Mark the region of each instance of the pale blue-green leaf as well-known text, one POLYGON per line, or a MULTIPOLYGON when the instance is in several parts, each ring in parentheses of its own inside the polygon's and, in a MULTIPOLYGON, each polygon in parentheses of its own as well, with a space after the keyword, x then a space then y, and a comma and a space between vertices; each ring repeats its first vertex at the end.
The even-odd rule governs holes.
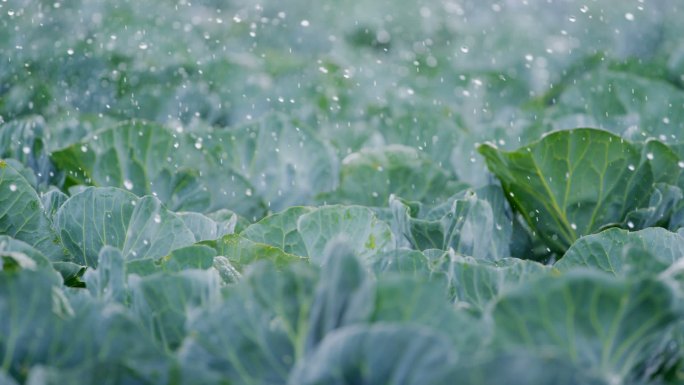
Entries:
POLYGON ((457 361, 457 356, 445 335, 424 327, 405 325, 380 324, 371 326, 359 325, 342 328, 326 336, 316 351, 298 364, 290 376, 288 385, 343 385, 347 384, 366 385, 384 384, 391 385, 438 385, 450 382, 450 369, 457 361))
POLYGON ((576 268, 588 268, 600 270, 616 276, 625 277, 654 276, 666 269, 684 256, 684 238, 676 233, 660 228, 649 228, 634 232, 614 228, 583 237, 573 244, 560 261, 553 266, 562 271, 566 271, 576 268))
POLYGON ((308 330, 305 347, 306 352, 310 354, 315 350, 317 345, 333 330, 357 323, 366 322, 370 317, 373 311, 375 299, 372 281, 368 274, 355 255, 349 244, 343 240, 334 239, 326 245, 321 276, 311 308, 308 330))
POLYGON ((491 303, 509 291, 524 283, 552 274, 552 268, 533 261, 508 258, 495 261, 480 260, 470 257, 452 255, 449 262, 441 268, 446 272, 452 299, 458 306, 480 313, 487 309, 491 303))
POLYGON ((170 350, 174 350, 179 347, 187 333, 186 324, 191 315, 203 308, 210 308, 220 300, 220 279, 217 272, 210 270, 188 270, 174 273, 163 273, 142 277, 133 274, 128 277, 128 288, 130 292, 130 307, 150 335, 154 337, 162 346, 170 350))
POLYGON ((602 379, 609 383, 628 383, 632 380, 642 378, 646 363, 657 368, 659 362, 667 359, 663 353, 664 342, 672 337, 672 332, 680 315, 675 306, 675 297, 671 287, 654 280, 627 281, 592 271, 576 271, 557 277, 543 277, 507 293, 495 303, 491 313, 494 329, 494 346, 512 353, 524 348, 539 353, 554 354, 567 360, 591 376, 602 379))
POLYGON ((296 206, 289 208, 282 212, 270 215, 255 223, 249 226, 240 233, 241 236, 255 242, 271 245, 280 248, 286 253, 303 256, 308 255, 304 241, 297 230, 297 224, 299 217, 314 210, 313 208, 296 206))
POLYGON ((330 203, 354 204, 379 207, 384 206, 392 194, 399 196, 412 201, 419 201, 433 204, 447 198, 457 191, 462 188, 448 173, 433 163, 425 156, 414 148, 400 145, 393 145, 379 148, 368 148, 349 155, 343 160, 340 177, 340 185, 333 193, 320 195, 317 200, 330 203))
POLYGON ((51 223, 44 213, 44 209, 37 193, 17 171, 4 160, 0 160, 0 233, 11 236, 34 247, 51 260, 59 260, 64 257, 58 240, 51 227, 51 223))
POLYGON ((325 248, 329 241, 342 236, 346 238, 353 252, 363 260, 367 260, 375 254, 392 249, 394 245, 394 241, 391 230, 387 224, 378 220, 370 209, 358 206, 324 206, 301 216, 297 223, 297 229, 306 246, 308 256, 317 264, 323 263, 325 248))
POLYGON ((174 211, 184 210, 188 211, 209 212, 228 207, 247 216, 261 216, 263 212, 262 204, 257 197, 251 197, 252 186, 240 175, 227 165, 223 165, 221 159, 214 157, 203 148, 201 138, 174 132, 169 128, 153 123, 134 121, 124 123, 96 132, 81 142, 51 154, 52 160, 62 169, 68 172, 67 177, 71 184, 77 183, 89 185, 125 188, 140 196, 153 194, 174 211))
POLYGON ((177 216, 164 208, 159 200, 151 196, 140 198, 126 191, 114 188, 91 188, 73 196, 62 205, 56 215, 55 226, 64 245, 79 264, 97 267, 97 257, 102 247, 109 245, 121 250, 125 260, 163 257, 171 251, 195 243, 194 235, 177 216))

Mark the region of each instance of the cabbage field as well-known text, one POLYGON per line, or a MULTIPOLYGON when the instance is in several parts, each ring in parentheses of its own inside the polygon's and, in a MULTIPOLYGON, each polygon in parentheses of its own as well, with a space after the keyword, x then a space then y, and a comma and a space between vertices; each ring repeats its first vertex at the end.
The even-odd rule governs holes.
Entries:
POLYGON ((684 0, 172 0, 0 0, 0 385, 196 385, 684 385, 684 0))

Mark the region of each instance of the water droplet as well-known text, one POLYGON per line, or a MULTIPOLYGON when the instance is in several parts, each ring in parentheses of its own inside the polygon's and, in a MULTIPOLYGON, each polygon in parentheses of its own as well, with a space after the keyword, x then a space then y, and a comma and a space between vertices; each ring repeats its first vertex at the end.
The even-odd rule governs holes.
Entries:
POLYGON ((573 230, 577 230, 577 225, 575 223, 571 223, 571 225, 570 225, 573 230))
POLYGON ((525 60, 530 62, 534 60, 534 56, 530 54, 526 54, 525 56, 525 60))
POLYGON ((467 46, 461 46, 460 49, 462 53, 468 53, 469 51, 469 47, 467 46))
POLYGON ((161 218, 159 214, 155 214, 153 219, 156 224, 157 222, 157 224, 161 223, 161 218))
POLYGON ((70 48, 67 50, 67 54, 71 56, 72 55, 74 54, 74 50, 70 48))
POLYGON ((9 187, 10 191, 15 192, 17 190, 17 186, 14 184, 10 184, 9 187))
POLYGON ((580 11, 583 13, 587 13, 589 9, 587 5, 584 5, 580 7, 580 11))
POLYGON ((252 190, 248 188, 247 190, 246 188, 245 195, 248 196, 252 196, 252 190))
POLYGON ((178 147, 179 149, 180 144, 177 142, 176 141, 173 145, 173 147, 177 149, 178 147))
POLYGON ((13 10, 8 10, 7 13, 9 16, 13 16, 15 15, 15 11, 13 10))
POLYGON ((143 42, 141 42, 138 46, 138 48, 142 50, 146 50, 149 47, 147 43, 143 42))
POLYGON ((646 156, 648 160, 653 160, 654 158, 654 154, 649 152, 646 156))
POLYGON ((310 26, 310 22, 307 20, 302 20, 300 23, 301 26, 304 27, 308 27, 310 26))
POLYGON ((633 14, 629 12, 626 12, 624 16, 626 20, 631 21, 633 21, 635 18, 634 14, 633 14))
POLYGON ((684 161, 679 161, 678 164, 679 167, 683 169, 684 169, 684 161))
POLYGON ((636 169, 634 165, 630 164, 629 166, 628 164, 628 169, 631 171, 635 171, 635 169, 636 169))
POLYGON ((81 151, 85 153, 86 152, 88 151, 87 146, 83 145, 80 148, 81 151))
POLYGON ((635 226, 633 222, 632 221, 628 221, 627 224, 628 228, 633 229, 635 226))
POLYGON ((128 190, 132 190, 134 186, 132 182, 129 180, 124 180, 123 184, 126 189, 128 190))
POLYGON ((570 16, 568 19, 569 21, 573 23, 577 21, 575 20, 577 20, 575 16, 573 15, 574 16, 570 16))
POLYGON ((195 142, 194 146, 196 149, 201 150, 203 146, 202 141, 202 139, 200 138, 195 142))
POLYGON ((31 150, 28 146, 24 146, 22 149, 22 151, 24 154, 28 154, 32 151, 31 150))
POLYGON ((379 195, 377 192, 372 192, 372 197, 377 198, 379 195))

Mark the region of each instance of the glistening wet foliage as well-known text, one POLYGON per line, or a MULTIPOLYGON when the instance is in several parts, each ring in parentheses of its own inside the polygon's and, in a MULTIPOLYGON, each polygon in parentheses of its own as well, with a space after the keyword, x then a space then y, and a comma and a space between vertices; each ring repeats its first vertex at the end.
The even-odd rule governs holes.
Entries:
POLYGON ((0 385, 43 384, 450 385, 530 384, 671 385, 684 383, 684 26, 681 0, 476 0, 170 1, 0 0, 0 385))

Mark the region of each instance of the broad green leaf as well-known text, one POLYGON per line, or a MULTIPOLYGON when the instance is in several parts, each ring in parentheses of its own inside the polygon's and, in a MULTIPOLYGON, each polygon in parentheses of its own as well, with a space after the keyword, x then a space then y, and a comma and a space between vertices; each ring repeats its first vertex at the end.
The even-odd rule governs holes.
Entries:
POLYGON ((34 185, 46 184, 53 169, 48 157, 45 147, 49 137, 45 128, 45 122, 42 117, 33 116, 23 119, 14 120, 4 124, 0 124, 0 158, 13 158, 19 160, 23 165, 31 170, 40 177, 36 180, 34 185))
POLYGON ((646 161, 650 164, 654 179, 654 183, 663 183, 684 188, 684 180, 681 175, 684 174, 684 167, 680 166, 681 153, 679 155, 676 145, 670 146, 657 140, 649 139, 642 146, 642 161, 646 161))
MULTIPOLYGON (((173 250, 169 255, 163 257, 155 263, 158 270, 166 272, 179 272, 190 269, 208 270, 212 267, 216 253, 214 249, 201 244, 196 244, 173 250)), ((131 261, 128 267, 130 271, 130 264, 136 261, 131 261)))
POLYGON ((59 288, 59 276, 47 270, 23 271, 11 274, 0 272, 0 312, 9 316, 0 318, 0 363, 2 370, 23 381, 31 368, 37 365, 50 365, 57 370, 80 373, 78 382, 115 384, 132 383, 136 381, 167 382, 170 368, 167 357, 153 346, 152 341, 125 312, 121 307, 97 303, 81 291, 68 295, 59 288), (97 380, 98 376, 103 376, 104 381, 97 380))
POLYGON ((631 229, 643 229, 654 226, 671 227, 676 226, 676 216, 678 209, 684 202, 684 193, 679 187, 662 183, 658 183, 654 187, 647 201, 643 206, 628 213, 620 225, 624 228, 631 229), (673 215, 675 219, 673 222, 673 215))
POLYGON ((579 271, 556 277, 545 277, 522 286, 506 294, 494 304, 491 315, 493 321, 495 346, 510 352, 526 349, 540 353, 555 354, 573 363, 580 369, 609 383, 627 383, 640 377, 646 363, 656 368, 666 358, 663 354, 663 342, 672 337, 672 331, 679 314, 675 307, 675 299, 672 290, 664 284, 654 280, 626 281, 589 271, 579 271))
POLYGON ((323 263, 325 248, 328 242, 341 236, 346 238, 354 253, 363 260, 367 260, 375 254, 383 252, 393 248, 394 242, 391 231, 387 224, 378 220, 370 209, 358 206, 324 206, 309 213, 301 215, 297 223, 297 229, 305 244, 309 258, 317 264, 323 263))
POLYGON ((97 267, 97 258, 102 247, 109 245, 121 250, 125 260, 152 258, 160 258, 172 251, 195 242, 193 234, 177 216, 164 208, 159 200, 151 196, 140 198, 126 191, 114 188, 91 188, 73 196, 62 205, 56 215, 55 226, 63 243, 77 263, 87 266, 97 267))
POLYGON ((214 271, 209 270, 205 271, 188 269, 177 273, 163 273, 142 277, 132 275, 128 277, 128 287, 130 294, 132 312, 136 315, 148 332, 152 336, 166 349, 174 350, 178 348, 187 334, 186 323, 193 313, 202 308, 209 308, 218 302, 220 296, 219 275, 214 271))
POLYGON ((39 251, 25 242, 21 241, 5 235, 0 235, 0 256, 7 257, 11 259, 21 258, 24 262, 18 260, 16 261, 22 265, 29 265, 26 267, 31 267, 34 269, 38 267, 42 267, 44 268, 50 266, 50 261, 39 251), (16 253, 16 257, 13 255, 16 253))
POLYGON ((304 124, 280 114, 268 114, 257 122, 214 133, 215 140, 204 143, 210 153, 214 154, 247 178, 255 188, 254 194, 261 196, 271 210, 280 211, 292 206, 309 204, 315 194, 330 191, 335 186, 337 175, 337 161, 327 143, 318 138, 315 132, 304 124))
POLYGON ((369 322, 375 324, 389 323, 418 325, 428 327, 433 330, 444 334, 462 354, 470 355, 478 353, 485 345, 486 328, 480 323, 478 318, 460 310, 451 305, 448 296, 448 286, 444 280, 419 278, 402 275, 380 276, 375 285, 375 304, 369 322))
POLYGON ((96 269, 89 269, 84 273, 83 278, 88 290, 93 297, 107 302, 112 301, 123 303, 128 302, 128 295, 125 260, 120 250, 110 246, 104 246, 99 253, 98 260, 99 263, 96 269))
POLYGON ((512 152, 501 151, 489 144, 481 145, 478 150, 486 159, 488 167, 500 180, 511 204, 524 216, 531 228, 535 230, 555 252, 563 252, 580 236, 595 232, 605 225, 621 222, 627 213, 644 205, 652 188, 653 178, 649 164, 640 164, 640 152, 637 147, 619 137, 604 131, 591 129, 578 129, 567 131, 555 132, 530 145, 512 152))
POLYGON ((499 354, 483 359, 478 359, 467 361, 453 368, 453 376, 458 376, 459 384, 470 385, 496 384, 519 385, 537 384, 544 385, 611 385, 610 380, 604 380, 591 373, 588 373, 561 356, 548 351, 534 352, 527 350, 520 349, 513 352, 499 354))
POLYGON ((305 349, 308 354, 313 354, 316 347, 328 334, 335 330, 352 324, 366 322, 371 316, 373 310, 375 297, 371 279, 348 244, 336 239, 326 245, 321 275, 311 307, 305 349))
POLYGON ((257 197, 251 197, 252 187, 245 179, 218 158, 212 157, 203 147, 200 137, 174 132, 169 128, 151 123, 134 121, 120 124, 93 134, 81 142, 51 154, 53 161, 66 171, 71 183, 124 188, 138 195, 154 195, 174 211, 187 210, 202 212, 209 212, 224 208, 230 208, 250 217, 262 215, 261 203, 257 197))
POLYGON ((531 261, 511 258, 507 258, 496 261, 479 260, 474 258, 453 255, 442 269, 446 270, 447 277, 453 301, 460 307, 479 313, 483 312, 491 303, 520 285, 544 276, 551 275, 552 271, 550 267, 531 261))
POLYGON ((197 242, 211 240, 215 240, 225 235, 234 233, 234 231, 237 221, 237 216, 234 216, 226 222, 217 222, 207 216, 194 212, 181 212, 175 214, 181 218, 188 229, 191 230, 197 242))
POLYGON ((599 233, 586 236, 581 238, 571 246, 561 260, 554 265, 558 270, 565 271, 579 267, 597 269, 619 277, 653 276, 666 269, 684 256, 684 238, 676 233, 660 228, 649 228, 634 232, 613 228, 599 233))
POLYGON ((240 216, 234 212, 228 209, 221 209, 204 215, 220 224, 223 224, 224 228, 233 229, 232 233, 238 233, 238 234, 251 224, 248 220, 240 216))
POLYGON ((386 146, 388 147, 366 149, 349 155, 343 160, 342 164, 339 187, 333 193, 321 195, 318 199, 327 203, 333 203, 354 204, 379 207, 384 206, 392 194, 414 201, 419 201, 433 204, 452 195, 462 187, 445 171, 434 164, 430 160, 413 148, 399 145, 386 146))
POLYGON ((650 79, 630 73, 599 68, 588 72, 571 83, 559 97, 554 108, 550 109, 551 121, 556 128, 569 128, 566 126, 577 126, 578 118, 582 119, 584 124, 607 129, 630 139, 641 139, 641 135, 667 138, 680 136, 683 128, 684 116, 679 109, 671 107, 684 104, 684 91, 661 79, 650 79))
POLYGON ((22 241, 36 248, 51 260, 58 260, 62 258, 61 246, 51 227, 51 223, 45 215, 41 201, 35 190, 30 186, 24 177, 5 161, 0 159, 0 234, 5 234, 22 241))
POLYGON ((372 268, 376 275, 384 275, 388 273, 399 273, 408 275, 412 275, 416 277, 429 277, 431 272, 428 259, 424 254, 419 251, 413 250, 406 248, 399 248, 374 255, 371 260, 372 268))
POLYGON ((457 356, 444 335, 423 327, 404 325, 379 324, 371 326, 352 326, 340 329, 328 335, 314 353, 298 364, 289 378, 288 385, 342 385, 347 384, 370 385, 378 384, 399 385, 436 385, 449 383, 450 368, 455 364, 457 356))
POLYGON ((182 371, 183 383, 221 384, 226 382, 246 384, 285 384, 294 362, 303 357, 303 345, 310 305, 313 295, 316 275, 309 265, 292 264, 280 271, 262 262, 251 266, 239 284, 231 292, 227 299, 216 306, 204 308, 190 319, 187 328, 188 335, 178 353, 182 371))
POLYGON ((299 217, 314 210, 313 208, 296 206, 279 213, 273 214, 264 218, 258 222, 248 226, 245 230, 240 233, 241 236, 255 242, 272 245, 281 249, 286 253, 303 256, 308 256, 306 246, 301 236, 297 230, 297 222, 299 217))
POLYGON ((55 214, 59 208, 68 198, 68 196, 59 190, 54 188, 46 192, 41 195, 41 200, 44 210, 45 215, 50 221, 54 221, 55 214))
POLYGON ((422 208, 413 207, 399 199, 390 199, 390 207, 392 211, 394 231, 397 236, 407 240, 411 247, 421 250, 430 249, 453 250, 459 253, 481 259, 495 260, 510 257, 510 244, 512 240, 512 226, 511 213, 499 188, 491 186, 473 191, 469 190, 458 194, 448 201, 424 213, 422 208), (480 241, 488 238, 487 242, 480 241))
MULTIPOLYGON (((442 104, 436 106, 428 96, 408 99, 403 98, 390 92, 387 102, 379 106, 372 105, 368 108, 372 119, 364 119, 362 132, 369 136, 365 147, 373 147, 375 138, 379 136, 383 138, 382 142, 390 148, 397 144, 414 148, 419 147, 420 153, 427 155, 434 165, 448 170, 455 156, 470 156, 470 154, 459 154, 459 145, 468 134, 452 105, 442 104), (373 131, 366 129, 370 123, 374 127, 373 131)), ((331 141, 340 142, 346 139, 349 127, 343 127, 331 137, 331 141)), ((460 167, 453 169, 457 174, 469 172, 460 167)), ((337 146, 344 149, 348 146, 337 146)), ((357 153, 360 149, 353 149, 357 153)))
POLYGON ((277 247, 262 243, 256 242, 246 238, 241 235, 227 235, 210 244, 216 249, 217 255, 226 257, 234 267, 241 271, 248 265, 260 260, 266 260, 270 261, 279 267, 283 267, 291 263, 304 260, 306 258, 284 252, 283 250, 277 247))

